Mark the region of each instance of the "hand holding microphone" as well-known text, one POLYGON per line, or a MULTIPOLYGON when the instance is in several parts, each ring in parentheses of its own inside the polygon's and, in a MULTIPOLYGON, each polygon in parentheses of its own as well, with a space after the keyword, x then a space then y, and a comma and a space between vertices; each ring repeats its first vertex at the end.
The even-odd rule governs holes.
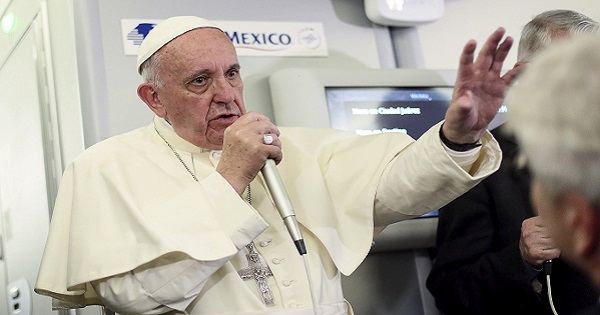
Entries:
POLYGON ((248 112, 240 117, 225 129, 223 136, 222 150, 219 161, 216 167, 216 171, 222 175, 236 191, 241 196, 247 187, 254 179, 264 165, 264 161, 269 158, 274 159, 277 163, 282 159, 281 144, 278 139, 279 131, 277 127, 265 115, 255 112, 248 112))
POLYGON ((521 228, 521 235, 519 243, 519 247, 522 258, 532 266, 537 267, 542 265, 546 261, 560 257, 560 250, 558 247, 548 234, 547 228, 539 216, 534 216, 523 221, 521 228))
MULTIPOLYGON (((275 205, 300 255, 306 254, 307 252, 303 237, 297 221, 294 210, 282 180, 276 167, 276 162, 272 159, 267 159, 261 170, 269 191, 275 203, 275 205)), ((274 141, 274 136, 270 134, 263 134, 263 143, 270 146, 274 141)))
POLYGON ((233 187, 241 195, 248 185, 254 178, 259 168, 262 173, 275 205, 285 224, 300 254, 306 254, 306 247, 290 201, 277 169, 275 160, 281 160, 281 144, 278 138, 279 132, 276 126, 264 115, 254 112, 250 112, 243 115, 225 130, 223 147, 223 151, 220 161, 217 166, 217 170, 233 187), (267 156, 264 165, 259 164, 267 156), (257 143, 258 137, 262 143, 257 143))

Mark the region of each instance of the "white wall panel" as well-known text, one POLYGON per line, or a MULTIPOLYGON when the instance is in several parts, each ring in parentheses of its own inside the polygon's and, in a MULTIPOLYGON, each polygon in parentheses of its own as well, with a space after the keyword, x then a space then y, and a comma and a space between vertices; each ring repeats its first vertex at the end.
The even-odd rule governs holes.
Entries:
POLYGON ((42 124, 41 101, 44 97, 39 92, 45 88, 38 85, 38 51, 33 31, 28 31, 0 71, 0 112, 0 132, 2 139, 0 147, 0 188, 3 254, 2 259, 5 282, 0 283, 0 313, 5 314, 41 315, 51 313, 50 299, 33 293, 33 289, 48 230, 49 218, 49 211, 42 124), (20 292, 21 297, 30 296, 33 300, 7 301, 7 294, 12 287, 7 285, 19 281, 26 283, 28 287, 20 292))
POLYGON ((568 9, 580 12, 600 22, 600 0, 572 0, 568 1, 562 0, 446 0, 444 16, 440 20, 417 27, 424 59, 424 67, 431 69, 456 69, 458 64, 458 58, 465 43, 470 39, 475 39, 481 46, 489 34, 501 26, 506 28, 507 34, 515 38, 515 45, 509 55, 505 64, 505 69, 510 69, 516 61, 517 50, 516 48, 522 27, 536 15, 546 10, 561 9, 568 9))
POLYGON ((139 1, 131 0, 120 1, 118 7, 111 1, 76 1, 78 41, 80 53, 79 58, 84 108, 84 117, 86 124, 86 146, 107 137, 149 124, 152 114, 145 104, 137 98, 136 89, 141 80, 135 69, 135 56, 126 56, 123 51, 121 36, 121 19, 164 19, 176 15, 197 15, 214 20, 255 21, 319 22, 323 24, 329 52, 329 57, 240 57, 245 85, 245 98, 247 107, 272 117, 272 109, 267 80, 271 73, 284 67, 309 67, 380 68, 380 48, 376 37, 386 37, 387 29, 373 26, 364 13, 362 0, 338 0, 330 1, 316 0, 294 1, 268 0, 257 1, 237 0, 182 0, 175 2, 164 0, 147 0, 141 6, 139 1))

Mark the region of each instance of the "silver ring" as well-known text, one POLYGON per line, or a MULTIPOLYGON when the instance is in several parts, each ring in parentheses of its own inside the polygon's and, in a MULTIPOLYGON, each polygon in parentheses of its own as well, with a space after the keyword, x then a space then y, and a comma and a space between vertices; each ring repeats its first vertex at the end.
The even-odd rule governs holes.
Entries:
POLYGON ((268 145, 272 144, 274 140, 273 136, 269 134, 265 134, 264 136, 263 134, 263 140, 264 144, 268 145))

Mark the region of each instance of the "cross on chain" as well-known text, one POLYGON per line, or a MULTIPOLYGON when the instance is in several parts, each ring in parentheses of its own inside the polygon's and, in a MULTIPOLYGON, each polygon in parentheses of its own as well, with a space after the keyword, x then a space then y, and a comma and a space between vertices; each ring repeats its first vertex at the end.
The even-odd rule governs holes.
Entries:
POLYGON ((237 271, 242 280, 254 280, 265 304, 265 305, 270 306, 275 305, 275 303, 272 292, 266 279, 274 275, 268 266, 264 266, 260 263, 260 259, 258 254, 255 250, 253 242, 252 242, 247 245, 248 253, 246 257, 248 261, 248 267, 237 271))
MULTIPOLYGON (((250 242, 246 247, 248 250, 247 258, 249 267, 239 270, 238 273, 242 280, 247 280, 254 279, 260 292, 265 305, 270 306, 275 305, 273 295, 266 279, 269 277, 273 277, 273 273, 268 266, 264 266, 260 263, 260 259, 258 254, 255 250, 253 242, 250 242)), ((180 162, 195 181, 198 181, 198 179, 169 142, 161 134, 155 126, 153 127, 157 133, 163 140, 171 150, 175 156, 180 162)), ((247 188, 247 199, 249 204, 252 204, 252 197, 250 184, 247 188)))

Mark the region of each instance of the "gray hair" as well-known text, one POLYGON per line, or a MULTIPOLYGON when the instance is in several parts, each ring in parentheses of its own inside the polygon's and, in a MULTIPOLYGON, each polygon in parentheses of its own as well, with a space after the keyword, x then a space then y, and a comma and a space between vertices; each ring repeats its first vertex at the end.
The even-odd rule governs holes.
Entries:
POLYGON ((140 65, 140 72, 144 82, 151 83, 159 87, 163 85, 159 71, 160 65, 162 61, 162 54, 159 50, 150 57, 140 65))
POLYGON ((531 58, 549 45, 552 40, 558 37, 569 36, 579 34, 599 33, 600 27, 596 21, 580 13, 569 10, 552 10, 543 12, 536 16, 528 23, 524 27, 522 31, 518 49, 518 61, 531 61, 531 58))
POLYGON ((535 178, 552 191, 551 195, 557 196, 569 190, 577 191, 585 195, 597 208, 600 204, 600 36, 582 35, 552 45, 537 56, 508 95, 507 102, 510 108, 506 125, 507 130, 515 135, 529 163, 530 168, 535 178))

